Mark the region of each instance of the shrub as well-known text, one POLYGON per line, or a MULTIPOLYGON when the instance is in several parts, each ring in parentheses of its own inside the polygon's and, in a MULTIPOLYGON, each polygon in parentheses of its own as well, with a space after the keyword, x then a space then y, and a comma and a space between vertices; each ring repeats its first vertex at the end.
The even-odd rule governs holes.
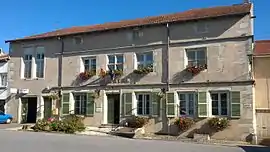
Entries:
POLYGON ((226 118, 210 118, 212 119, 208 120, 208 124, 210 128, 215 130, 216 131, 221 131, 228 127, 229 125, 229 120, 226 118))
POLYGON ((176 125, 179 127, 180 131, 185 131, 189 129, 191 126, 192 128, 192 125, 196 122, 192 119, 187 117, 180 117, 176 119, 174 123, 176 125))
POLYGON ((45 120, 38 120, 38 121, 33 128, 34 131, 50 131, 61 132, 70 133, 74 133, 77 131, 82 131, 86 128, 85 127, 83 123, 83 118, 79 117, 75 115, 68 115, 63 118, 63 120, 57 120, 53 119, 45 120))
POLYGON ((127 126, 133 128, 140 128, 144 126, 148 121, 148 118, 136 116, 131 116, 131 117, 126 119, 127 126))

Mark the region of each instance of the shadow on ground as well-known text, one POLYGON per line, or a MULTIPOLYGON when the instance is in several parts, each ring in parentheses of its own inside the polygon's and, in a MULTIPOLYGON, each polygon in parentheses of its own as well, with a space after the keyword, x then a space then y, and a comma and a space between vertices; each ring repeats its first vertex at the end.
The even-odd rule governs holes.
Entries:
POLYGON ((238 146, 240 147, 246 152, 270 152, 270 147, 265 147, 251 146, 238 146))

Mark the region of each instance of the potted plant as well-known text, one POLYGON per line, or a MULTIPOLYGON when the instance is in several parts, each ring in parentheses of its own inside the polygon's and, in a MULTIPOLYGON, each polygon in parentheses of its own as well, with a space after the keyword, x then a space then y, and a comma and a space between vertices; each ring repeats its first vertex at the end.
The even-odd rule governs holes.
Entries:
POLYGON ((85 71, 80 73, 79 76, 81 80, 87 80, 96 74, 96 70, 92 70, 88 71, 85 71))
POLYGON ((139 67, 139 68, 134 70, 133 72, 136 74, 147 74, 151 72, 153 72, 153 67, 151 63, 150 65, 149 65, 145 67, 139 67))
POLYGON ((200 65, 192 66, 194 65, 190 65, 188 66, 187 66, 186 70, 191 73, 195 75, 202 71, 206 69, 206 65, 200 65))

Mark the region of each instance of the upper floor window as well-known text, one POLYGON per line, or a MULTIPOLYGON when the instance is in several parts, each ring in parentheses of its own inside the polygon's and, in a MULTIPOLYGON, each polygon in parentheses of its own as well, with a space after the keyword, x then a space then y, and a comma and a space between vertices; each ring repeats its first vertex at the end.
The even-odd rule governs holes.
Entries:
POLYGON ((206 69, 207 65, 206 67, 207 64, 206 49, 207 48, 197 48, 193 49, 189 49, 186 51, 188 62, 188 66, 205 66, 206 69))
POLYGON ((196 23, 195 28, 195 32, 198 33, 207 33, 208 31, 208 25, 209 24, 205 23, 199 22, 201 23, 196 23))
POLYGON ((7 73, 1 73, 0 76, 1 82, 0 86, 7 86, 7 73))
POLYGON ((143 32, 139 29, 134 29, 133 31, 133 35, 132 36, 133 40, 136 40, 143 36, 143 32))
POLYGON ((83 38, 78 36, 79 37, 74 37, 73 40, 76 45, 79 45, 83 43, 83 38))
POLYGON ((36 50, 36 56, 35 60, 36 64, 36 77, 39 78, 43 78, 44 76, 44 47, 37 47, 36 50))
POLYGON ((95 73, 96 69, 96 58, 95 57, 91 57, 89 58, 84 58, 83 60, 84 66, 84 70, 87 71, 94 71, 95 73))
POLYGON ((124 60, 123 55, 108 55, 108 69, 113 70, 119 70, 123 71, 123 66, 124 60))
POLYGON ((24 63, 24 78, 31 78, 32 64, 32 57, 33 57, 31 52, 25 52, 23 59, 24 63))
POLYGON ((137 67, 140 68, 145 68, 151 66, 153 66, 153 52, 146 52, 142 53, 138 53, 136 54, 137 58, 137 65, 138 63, 137 67))

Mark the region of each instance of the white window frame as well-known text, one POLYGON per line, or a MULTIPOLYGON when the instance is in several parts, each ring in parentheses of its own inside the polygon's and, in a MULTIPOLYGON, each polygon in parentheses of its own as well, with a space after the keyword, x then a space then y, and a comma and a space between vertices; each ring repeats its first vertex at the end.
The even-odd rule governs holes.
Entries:
POLYGON ((30 79, 33 78, 33 67, 34 69, 33 65, 34 55, 33 57, 34 53, 34 47, 26 47, 28 48, 23 48, 25 49, 24 52, 22 60, 23 60, 23 64, 21 68, 23 68, 22 73, 22 78, 26 79, 30 79), (27 71, 31 74, 28 76, 26 76, 26 70, 27 70, 26 66, 27 62, 30 66, 30 71, 27 71), (25 60, 25 56, 31 56, 31 57, 30 61, 29 59, 25 60), (28 49, 30 50, 25 50, 28 49))
POLYGON ((7 87, 8 83, 7 78, 8 74, 6 73, 0 73, 0 81, 1 79, 0 84, 1 82, 0 86, 3 87, 7 87), (4 86, 2 82, 3 82, 3 77, 5 77, 4 80, 5 78, 4 86))
POLYGON ((178 101, 179 105, 180 105, 178 109, 179 115, 180 116, 187 116, 194 117, 196 113, 196 104, 197 100, 196 96, 197 98, 197 93, 193 92, 179 92, 177 93, 178 95, 178 101), (181 115, 181 106, 180 108, 181 104, 181 100, 180 96, 181 94, 185 96, 186 104, 185 106, 186 110, 186 115, 181 115), (193 95, 193 101, 194 99, 193 104, 193 114, 190 114, 189 111, 190 106, 189 108, 190 103, 189 96, 190 94, 193 95))
POLYGON ((35 73, 36 71, 36 77, 39 78, 44 78, 45 76, 45 48, 41 46, 37 46, 39 47, 36 47, 36 54, 35 59, 36 69, 35 73), (43 62, 43 66, 42 69, 38 69, 38 64, 42 64, 43 62), (39 55, 40 53, 42 57, 43 54, 43 60, 42 58, 40 59, 37 58, 38 53, 39 55), (43 76, 39 76, 39 74, 42 74, 41 73, 42 72, 43 72, 43 76), (41 49, 41 50, 39 49, 40 47, 41 49), (39 73, 37 72, 40 72, 40 73, 39 73))
POLYGON ((144 68, 145 67, 146 67, 150 64, 153 66, 154 62, 154 55, 153 51, 148 51, 146 52, 136 53, 136 59, 137 63, 136 66, 137 64, 136 70, 139 66, 140 65, 142 64, 144 68), (147 61, 147 54, 150 53, 152 54, 152 61, 153 62, 149 63, 147 61), (143 55, 143 61, 139 61, 138 58, 139 55, 143 55))
POLYGON ((109 66, 114 66, 114 68, 110 70, 117 70, 117 64, 118 65, 122 65, 123 69, 118 69, 118 70, 122 70, 123 72, 124 68, 124 62, 125 62, 124 55, 122 54, 109 54, 108 56, 107 54, 107 59, 108 63, 107 61, 107 66, 106 66, 109 71, 109 66), (122 56, 123 60, 123 62, 119 63, 117 62, 118 60, 117 61, 117 56, 122 56), (114 58, 114 63, 110 63, 109 60, 109 56, 113 56, 114 58))
POLYGON ((74 103, 74 114, 79 115, 86 115, 87 113, 87 93, 73 93, 74 103), (79 102, 79 107, 78 106, 79 110, 79 113, 76 113, 76 108, 77 110, 76 103, 79 102), (80 100, 79 98, 79 101, 76 99, 76 96, 79 96, 80 100), (85 96, 85 101, 84 101, 82 96, 85 96), (83 108, 82 103, 85 102, 85 104, 83 108), (84 109, 84 113, 82 113, 82 109, 84 109))
POLYGON ((208 33, 209 29, 208 24, 207 23, 199 22, 200 23, 196 23, 194 26, 194 29, 197 34, 201 34, 208 33), (204 31, 199 31, 199 26, 203 26, 204 31))
POLYGON ((136 98, 137 102, 136 107, 137 107, 136 114, 139 116, 147 116, 151 115, 152 106, 151 97, 151 93, 144 93, 140 92, 142 93, 136 93, 136 98), (138 113, 139 105, 138 107, 139 100, 139 96, 141 95, 143 96, 142 107, 142 114, 140 114, 138 113), (146 95, 150 96, 149 97, 149 114, 146 114, 146 107, 147 109, 146 102, 146 95))
POLYGON ((221 117, 226 117, 230 116, 230 95, 229 91, 211 91, 209 92, 210 94, 210 102, 209 106, 210 104, 210 110, 211 108, 210 112, 210 116, 214 117, 218 117, 223 116, 221 117), (221 112, 221 94, 222 94, 225 93, 227 94, 227 115, 222 115, 221 112), (218 94, 218 115, 213 115, 212 108, 212 101, 213 103, 212 98, 211 94, 212 95, 213 94, 218 94))
POLYGON ((199 66, 198 61, 202 60, 198 58, 198 52, 200 51, 204 51, 205 55, 205 59, 204 59, 206 66, 207 64, 207 48, 205 47, 200 47, 198 48, 190 48, 186 49, 186 50, 185 54, 186 52, 187 65, 188 67, 190 60, 193 64, 195 62, 197 66, 199 66), (195 52, 195 56, 194 59, 190 59, 188 56, 188 52, 195 52))
POLYGON ((97 61, 96 57, 92 56, 94 57, 82 57, 83 69, 83 71, 86 71, 85 60, 88 60, 89 62, 89 66, 88 64, 89 71, 93 70, 96 71, 97 69, 97 61), (92 69, 92 65, 91 62, 92 64, 91 60, 95 60, 96 67, 94 68, 96 69, 92 69))

